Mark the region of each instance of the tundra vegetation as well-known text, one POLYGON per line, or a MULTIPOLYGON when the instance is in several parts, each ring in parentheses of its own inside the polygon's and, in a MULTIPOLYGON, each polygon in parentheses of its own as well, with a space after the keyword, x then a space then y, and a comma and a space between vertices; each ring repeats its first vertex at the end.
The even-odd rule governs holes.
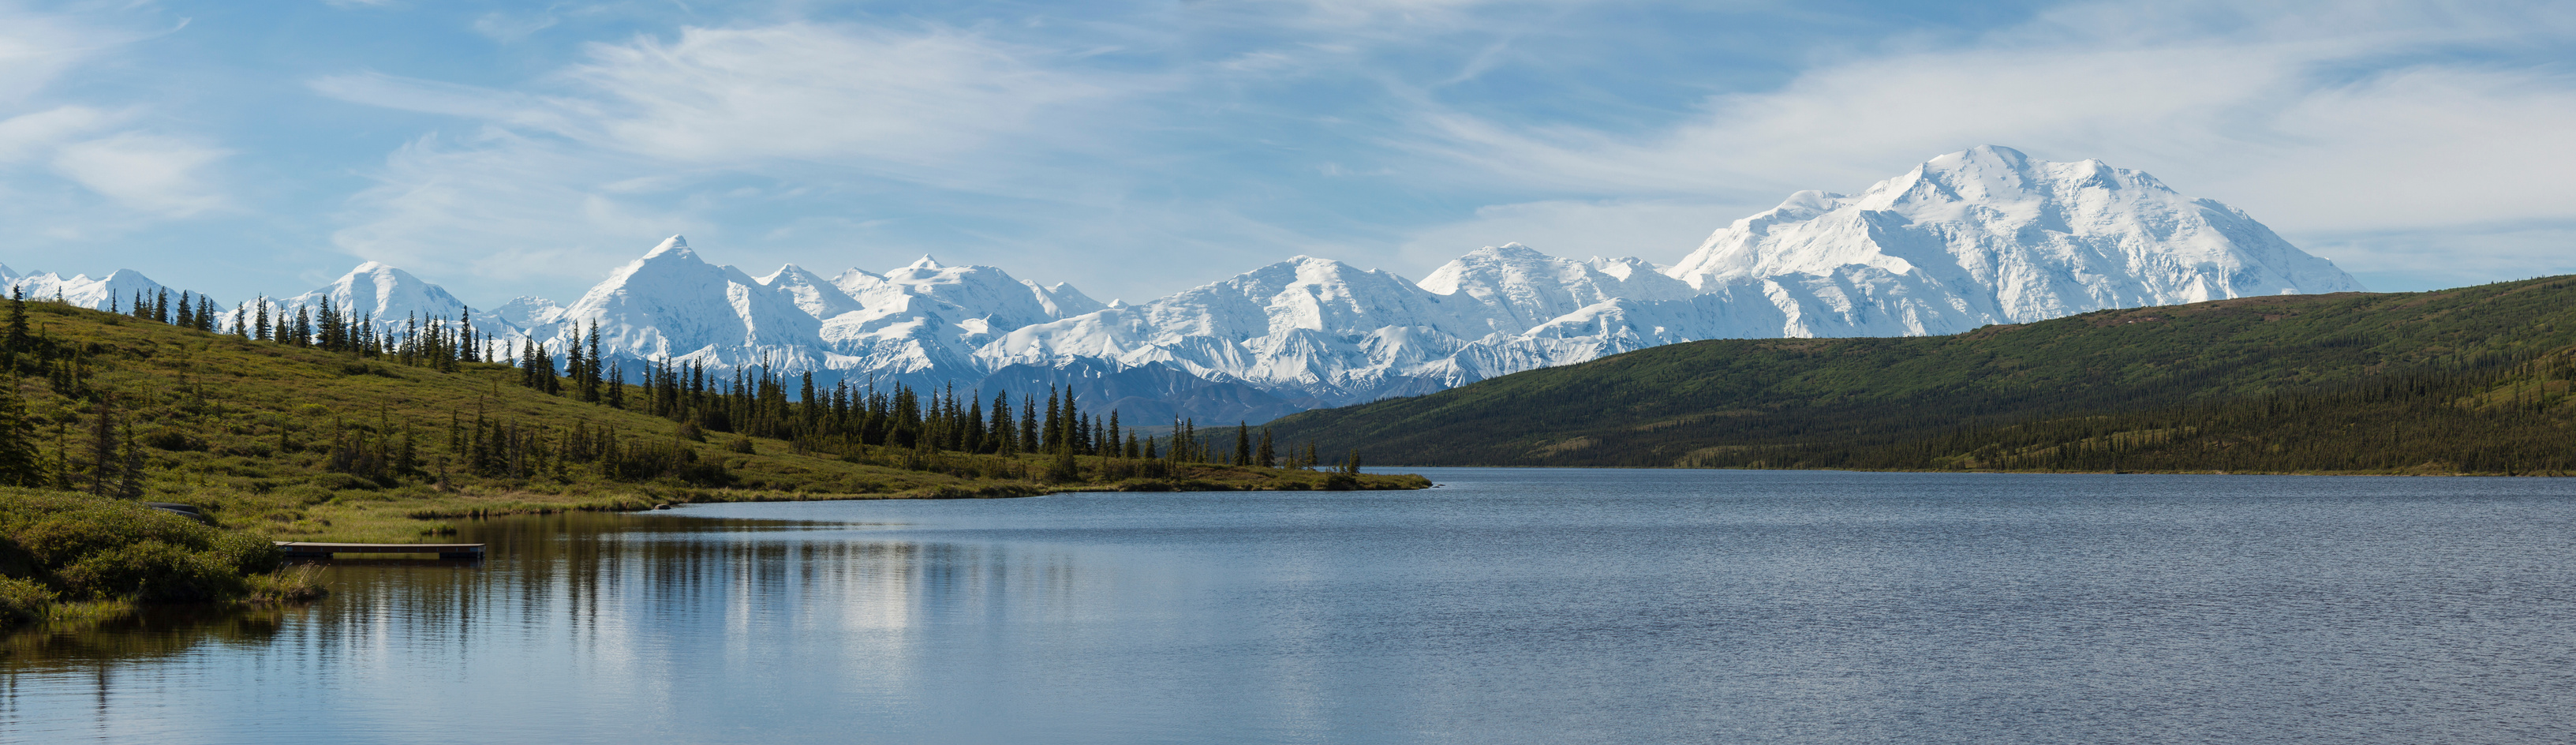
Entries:
POLYGON ((719 373, 696 365, 606 365, 597 352, 597 333, 559 350, 528 343, 507 354, 461 319, 410 319, 391 325, 328 308, 276 320, 245 307, 228 315, 197 298, 143 298, 106 312, 20 297, 6 300, 0 345, 0 488, 0 616, 32 618, 53 601, 105 603, 276 600, 307 592, 279 574, 270 540, 404 542, 455 532, 454 520, 519 513, 641 509, 671 503, 762 500, 1007 497, 1070 491, 1399 489, 1428 487, 1419 476, 1359 473, 1355 463, 1323 463, 1314 447, 1281 447, 1264 429, 1158 422, 1153 434, 1059 394, 1042 401, 986 400, 954 391, 821 385, 756 369, 719 373), (143 507, 145 500, 194 504, 212 525, 143 507))
POLYGON ((2576 467, 2576 278, 2554 277, 2432 292, 2267 296, 2172 306, 2111 310, 1939 337, 1717 340, 1655 347, 1581 364, 1514 374, 1429 395, 1295 415, 1270 424, 1281 436, 1357 450, 1372 462, 1413 466, 1483 465, 2120 472, 2567 475, 2576 467))

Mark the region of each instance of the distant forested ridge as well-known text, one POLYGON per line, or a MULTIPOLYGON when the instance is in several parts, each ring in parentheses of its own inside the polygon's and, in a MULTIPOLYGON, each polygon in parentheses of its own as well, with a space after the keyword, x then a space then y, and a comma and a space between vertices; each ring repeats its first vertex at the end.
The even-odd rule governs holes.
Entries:
POLYGON ((1317 441, 1325 450, 1356 449, 1369 463, 1412 465, 1609 466, 2107 471, 2576 474, 2576 403, 2567 395, 2576 371, 2576 277, 2554 277, 2433 292, 2273 296, 2109 311, 1937 337, 1710 341, 1651 348, 1573 366, 1530 371, 1424 396, 1296 415, 1272 425, 1284 439, 1317 441))

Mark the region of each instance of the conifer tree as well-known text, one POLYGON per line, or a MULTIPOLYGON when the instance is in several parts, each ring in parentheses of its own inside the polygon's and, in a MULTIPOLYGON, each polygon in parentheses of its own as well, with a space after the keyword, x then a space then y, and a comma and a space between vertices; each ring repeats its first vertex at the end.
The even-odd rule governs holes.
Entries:
POLYGON ((1007 456, 1018 452, 1016 429, 1012 421, 1012 408, 1008 391, 995 393, 991 409, 990 436, 992 443, 992 452, 1007 456))
POLYGON ((1019 450, 1032 453, 1040 452, 1042 448, 1040 423, 1036 411, 1036 403, 1033 396, 1022 401, 1022 414, 1019 439, 1017 445, 1019 450))
POLYGON ((1270 428, 1265 427, 1259 439, 1256 451, 1255 465, 1265 468, 1272 468, 1277 466, 1277 453, 1270 428))
POLYGON ((1064 439, 1060 416, 1060 397, 1055 386, 1050 385, 1043 428, 1043 438, 1042 447, 1050 453, 1062 447, 1064 439))
MULTIPOLYGON (((17 376, 13 373, 0 389, 0 485, 39 487, 46 486, 47 476, 42 457, 37 448, 33 426, 27 415, 17 376)), ((13 306, 20 303, 15 298, 24 296, 21 292, 13 294, 13 306)))
POLYGON ((133 426, 130 417, 124 424, 123 458, 115 496, 122 499, 138 500, 146 496, 143 484, 143 455, 135 439, 133 426))
POLYGON ((590 324, 585 342, 587 347, 586 364, 583 374, 583 400, 590 402, 597 402, 601 399, 603 379, 602 368, 604 364, 601 354, 601 336, 595 321, 590 324))
POLYGON ((1073 481, 1081 478, 1071 441, 1067 439, 1055 449, 1056 459, 1049 469, 1047 479, 1052 482, 1060 483, 1073 481))
POLYGON ((271 322, 269 311, 269 304, 264 295, 258 297, 254 308, 253 325, 253 339, 263 341, 272 340, 271 322))
MULTIPOLYGON (((11 352, 19 352, 28 350, 31 344, 23 286, 12 289, 9 305, 9 315, 5 339, 6 349, 11 352)), ((9 395, 15 396, 14 388, 9 395)))
POLYGON ((112 413, 113 397, 104 397, 95 405, 96 417, 92 429, 93 439, 91 493, 102 497, 111 496, 112 485, 109 480, 115 457, 114 419, 112 413))

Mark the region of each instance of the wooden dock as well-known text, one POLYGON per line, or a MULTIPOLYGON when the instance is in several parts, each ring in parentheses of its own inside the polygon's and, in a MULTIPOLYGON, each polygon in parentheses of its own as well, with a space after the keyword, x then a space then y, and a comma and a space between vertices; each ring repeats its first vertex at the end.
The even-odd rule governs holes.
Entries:
POLYGON ((284 551, 286 558, 328 559, 337 554, 437 554, 440 559, 468 559, 479 560, 484 558, 485 544, 382 544, 291 542, 273 542, 284 551))

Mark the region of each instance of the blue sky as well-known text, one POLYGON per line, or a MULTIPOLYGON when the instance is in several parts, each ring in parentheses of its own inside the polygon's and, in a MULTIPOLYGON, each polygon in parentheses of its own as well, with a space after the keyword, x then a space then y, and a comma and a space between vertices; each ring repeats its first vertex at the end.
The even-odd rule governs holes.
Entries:
POLYGON ((708 257, 760 273, 788 261, 821 271, 894 268, 923 253, 1139 301, 1302 253, 1414 276, 1477 246, 1518 241, 1551 253, 1677 260, 1709 232, 1804 188, 1854 192, 1937 154, 1991 142, 2053 160, 2099 158, 2241 208, 2377 289, 2406 291, 2576 271, 2576 11, 2544 3, 1979 3, 1944 9, 1906 3, 1368 1, 1008 3, 437 2, 430 0, 0 3, 0 217, 10 228, 0 259, 15 269, 99 273, 124 266, 226 299, 304 291, 367 259, 395 263, 487 306, 523 293, 568 300, 666 235, 683 232, 708 257))

